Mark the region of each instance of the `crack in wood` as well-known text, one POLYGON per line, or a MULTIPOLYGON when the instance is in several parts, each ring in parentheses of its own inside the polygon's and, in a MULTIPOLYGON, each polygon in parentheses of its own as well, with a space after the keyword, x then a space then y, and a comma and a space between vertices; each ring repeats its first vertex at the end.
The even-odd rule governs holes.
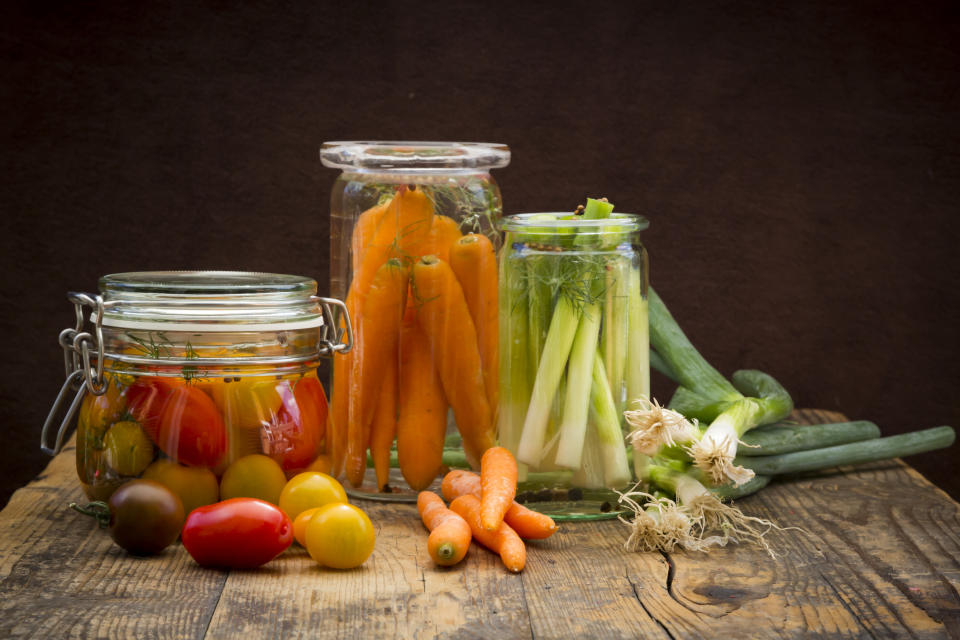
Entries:
POLYGON ((206 622, 203 626, 204 631, 201 637, 206 637, 209 631, 212 622, 223 595, 228 578, 229 580, 230 572, 224 572, 223 578, 220 583, 220 587, 217 596, 216 601, 210 609, 206 622))
POLYGON ((643 610, 651 620, 653 620, 666 634, 670 640, 678 640, 662 621, 652 614, 643 601, 638 590, 638 586, 627 574, 626 578, 631 587, 634 595, 643 610))

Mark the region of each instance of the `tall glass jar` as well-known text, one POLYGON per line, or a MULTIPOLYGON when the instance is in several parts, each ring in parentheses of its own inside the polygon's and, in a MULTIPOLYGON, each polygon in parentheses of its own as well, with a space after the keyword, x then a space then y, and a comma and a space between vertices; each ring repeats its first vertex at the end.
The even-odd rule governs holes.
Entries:
POLYGON ((514 453, 522 469, 517 499, 540 511, 566 519, 611 517, 617 504, 615 492, 631 485, 632 477, 624 435, 623 411, 634 399, 649 398, 649 335, 647 309, 648 261, 639 233, 649 225, 643 217, 619 213, 603 219, 558 213, 513 215, 502 219, 501 228, 507 233, 500 263, 500 345, 501 351, 499 429, 500 443, 514 453))
POLYGON ((77 414, 76 462, 80 482, 90 498, 104 500, 122 483, 139 476, 157 480, 179 493, 187 510, 225 498, 245 495, 276 501, 286 478, 307 468, 322 470, 329 467, 326 451, 327 398, 316 371, 321 358, 350 348, 350 331, 336 331, 337 324, 350 327, 342 301, 316 297, 317 283, 311 279, 287 274, 208 272, 144 272, 107 275, 100 279, 99 295, 72 293, 67 297, 75 306, 77 325, 60 333, 68 377, 44 427, 41 446, 50 454, 59 450, 72 417, 77 414))
POLYGON ((351 354, 334 362, 331 418, 333 470, 348 479, 354 496, 410 502, 439 477, 447 464, 477 465, 482 451, 495 443, 495 413, 497 405, 497 295, 496 256, 501 240, 496 225, 502 211, 501 195, 489 170, 506 166, 511 156, 507 146, 496 144, 433 142, 327 142, 319 150, 323 165, 342 170, 333 187, 331 199, 331 295, 344 298, 354 323, 356 345, 351 354))

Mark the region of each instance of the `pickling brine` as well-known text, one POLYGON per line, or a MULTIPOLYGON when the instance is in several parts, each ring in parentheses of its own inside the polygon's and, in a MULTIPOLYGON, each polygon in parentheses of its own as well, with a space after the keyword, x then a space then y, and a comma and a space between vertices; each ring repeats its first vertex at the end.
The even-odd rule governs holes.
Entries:
POLYGON ((504 146, 467 143, 393 143, 326 142, 320 152, 325 166, 343 169, 333 186, 331 201, 331 294, 344 298, 354 322, 355 346, 351 353, 334 363, 331 403, 330 450, 333 473, 350 481, 352 495, 389 500, 415 501, 417 492, 431 485, 443 468, 443 455, 454 454, 465 464, 476 465, 483 451, 494 445, 498 387, 497 253, 501 240, 496 225, 502 210, 500 192, 488 170, 508 164, 509 152, 504 146))
POLYGON ((74 411, 77 415, 76 460, 79 479, 90 498, 105 500, 121 483, 140 477, 155 480, 176 492, 189 510, 237 493, 275 501, 286 478, 307 468, 326 470, 328 406, 326 393, 316 371, 322 358, 351 348, 351 331, 336 331, 336 324, 350 325, 342 301, 316 297, 316 281, 296 276, 226 272, 151 272, 108 275, 101 279, 99 295, 69 294, 76 307, 78 326, 60 333, 67 364, 67 380, 44 428, 43 447, 53 454, 59 449, 74 411), (47 444, 68 392, 75 389, 76 394, 60 424, 55 445, 47 444), (224 475, 233 478, 221 488, 224 475))
POLYGON ((649 398, 649 339, 647 313, 647 257, 638 235, 648 224, 641 216, 605 213, 609 217, 592 218, 589 204, 586 214, 529 214, 505 217, 501 225, 507 236, 500 262, 500 385, 499 442, 513 453, 522 467, 518 494, 535 508, 560 517, 604 517, 604 503, 617 498, 609 490, 626 488, 633 479, 624 441, 623 412, 634 401, 649 398))

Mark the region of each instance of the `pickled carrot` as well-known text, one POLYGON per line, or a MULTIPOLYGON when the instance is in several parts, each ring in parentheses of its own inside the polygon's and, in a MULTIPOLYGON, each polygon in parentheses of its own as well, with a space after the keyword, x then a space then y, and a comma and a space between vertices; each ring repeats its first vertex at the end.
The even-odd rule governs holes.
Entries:
POLYGON ((361 485, 366 466, 366 450, 369 443, 371 421, 376 407, 377 391, 386 368, 398 346, 401 322, 406 304, 409 272, 397 259, 391 258, 379 268, 363 304, 359 325, 354 337, 356 341, 352 358, 347 427, 346 472, 348 480, 355 486, 361 485))
POLYGON ((436 369, 428 340, 418 325, 415 314, 403 324, 400 342, 400 354, 397 435, 398 462, 404 478, 412 489, 419 490, 428 487, 441 471, 444 441, 447 419, 447 402, 436 369))
POLYGON ((397 432, 397 356, 395 351, 388 354, 380 380, 380 390, 371 424, 370 442, 369 447, 376 474, 377 487, 380 491, 388 484, 390 467, 390 450, 397 432))
POLYGON ((486 395, 476 331, 460 286, 450 266, 435 256, 427 255, 417 262, 413 269, 413 290, 416 298, 418 322, 429 342, 445 395, 454 412, 458 428, 462 436, 465 453, 471 466, 478 469, 482 453, 495 444, 492 412, 486 395))
POLYGON ((498 405, 499 376, 498 343, 498 274, 496 254, 491 241, 485 235, 471 233, 461 238, 451 246, 449 263, 461 286, 476 329, 487 398, 495 419, 498 405))

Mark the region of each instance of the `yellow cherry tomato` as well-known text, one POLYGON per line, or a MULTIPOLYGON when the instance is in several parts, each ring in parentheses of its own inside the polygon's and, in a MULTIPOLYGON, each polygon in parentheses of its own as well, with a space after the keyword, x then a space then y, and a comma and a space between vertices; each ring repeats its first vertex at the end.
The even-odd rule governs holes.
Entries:
POLYGON ((302 512, 310 508, 319 507, 332 503, 347 503, 346 492, 340 483, 329 475, 319 472, 303 472, 293 477, 286 484, 281 492, 278 505, 292 521, 302 512))
POLYGON ((220 410, 226 424, 237 428, 258 430, 264 423, 269 424, 281 406, 282 398, 277 389, 278 382, 272 378, 266 379, 254 377, 249 377, 238 380, 228 378, 220 379, 208 386, 205 390, 213 399, 220 410))
POLYGON ((142 477, 164 485, 180 498, 187 515, 196 508, 216 503, 219 499, 219 484, 213 472, 204 467, 188 467, 169 459, 159 459, 148 467, 144 472, 142 477))
POLYGON ((306 547, 311 557, 321 565, 337 569, 350 569, 362 565, 372 553, 375 542, 375 531, 369 517, 360 509, 352 505, 343 503, 339 504, 334 503, 320 508, 310 519, 306 527, 306 547))
POLYGON ((294 538, 301 546, 306 547, 306 540, 305 536, 307 524, 316 512, 317 512, 324 507, 316 507, 314 508, 308 509, 300 513, 293 522, 294 538))
POLYGON ((331 461, 329 456, 325 454, 321 454, 307 467, 306 471, 316 471, 329 474, 331 467, 331 461))
POLYGON ((240 458, 231 464, 224 473, 220 483, 220 496, 221 500, 240 497, 257 498, 279 506, 280 495, 286 484, 286 476, 278 463, 269 457, 261 454, 252 454, 240 458))
POLYGON ((125 476, 135 476, 144 471, 154 458, 154 448, 152 443, 138 423, 131 421, 122 421, 114 424, 108 429, 104 438, 104 457, 106 464, 118 474, 125 476))

